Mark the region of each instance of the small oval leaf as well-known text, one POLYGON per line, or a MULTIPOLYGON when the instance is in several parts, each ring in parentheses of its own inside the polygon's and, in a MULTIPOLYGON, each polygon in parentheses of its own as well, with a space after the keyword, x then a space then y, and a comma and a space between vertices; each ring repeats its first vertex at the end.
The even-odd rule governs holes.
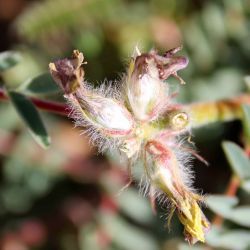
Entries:
POLYGON ((153 237, 148 233, 146 231, 140 230, 137 227, 130 224, 123 218, 122 217, 117 215, 115 216, 104 213, 103 213, 101 217, 100 216, 101 225, 102 225, 104 229, 108 234, 113 236, 112 240, 115 244, 119 246, 119 249, 136 249, 151 250, 155 250, 159 249, 157 243, 153 237))
POLYGON ((30 79, 23 84, 21 85, 20 89, 31 94, 39 95, 43 95, 52 94, 60 91, 60 89, 54 81, 49 73, 44 73, 42 74, 37 76, 31 79, 30 79))
POLYGON ((131 188, 130 188, 125 191, 127 192, 122 192, 117 198, 118 203, 120 208, 125 214, 137 221, 143 224, 149 224, 153 220, 151 208, 149 202, 142 198, 144 197, 139 196, 135 190, 131 188))
POLYGON ((6 51, 1 53, 0 54, 0 72, 4 71, 16 65, 21 59, 21 57, 19 53, 12 51, 6 51))
POLYGON ((229 219, 234 222, 238 224, 246 227, 250 227, 250 206, 240 206, 232 210, 230 214, 230 218, 229 219))
POLYGON ((47 133, 46 129, 36 108, 30 100, 24 95, 20 93, 13 91, 8 91, 8 95, 16 110, 22 119, 29 128, 29 130, 34 138, 38 144, 44 148, 47 148, 50 144, 50 138, 47 133))
POLYGON ((225 218, 227 218, 230 214, 232 207, 238 204, 238 199, 235 197, 230 197, 223 195, 210 195, 206 197, 206 203, 211 210, 216 213, 224 217, 225 218))
POLYGON ((250 231, 246 230, 226 230, 223 228, 212 227, 212 228, 206 237, 207 243, 213 247, 226 249, 243 250, 247 249, 250 245, 250 231))
POLYGON ((250 227, 250 206, 241 206, 235 207, 238 203, 238 199, 235 197, 230 197, 223 195, 211 195, 206 198, 206 202, 208 206, 212 211, 226 219, 227 219, 235 223, 243 226, 250 227))
POLYGON ((227 159, 236 175, 242 180, 250 178, 250 162, 249 160, 242 149, 237 145, 235 143, 229 142, 223 142, 222 146, 225 153, 227 159))

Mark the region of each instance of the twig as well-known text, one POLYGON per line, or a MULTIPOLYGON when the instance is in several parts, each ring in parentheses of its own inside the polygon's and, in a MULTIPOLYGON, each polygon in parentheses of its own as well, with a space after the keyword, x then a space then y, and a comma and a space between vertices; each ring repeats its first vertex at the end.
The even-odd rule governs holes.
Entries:
MULTIPOLYGON (((190 104, 183 106, 188 112, 192 118, 191 121, 191 127, 196 128, 201 127, 210 123, 218 122, 222 122, 229 121, 241 118, 242 114, 241 107, 242 104, 250 104, 250 94, 243 94, 231 99, 220 100, 212 102, 207 102, 190 104)), ((45 100, 34 97, 29 97, 33 104, 40 109, 65 116, 67 116, 69 112, 66 105, 62 103, 45 100)), ((4 89, 0 88, 0 100, 7 100, 9 99, 4 90, 4 89)))
MULTIPOLYGON (((62 103, 45 100, 33 97, 29 97, 29 98, 36 107, 42 110, 43 110, 58 114, 65 116, 69 115, 67 114, 69 113, 66 105, 62 103)), ((0 90, 0 100, 6 101, 9 100, 9 99, 5 92, 1 87, 0 90)))
POLYGON ((228 99, 224 99, 211 102, 206 102, 196 103, 190 104, 186 106, 188 112, 191 118, 191 124, 192 128, 198 128, 211 123, 218 122, 232 121, 233 120, 240 119, 242 116, 241 104, 246 104, 250 105, 250 94, 242 94, 238 96, 228 99))

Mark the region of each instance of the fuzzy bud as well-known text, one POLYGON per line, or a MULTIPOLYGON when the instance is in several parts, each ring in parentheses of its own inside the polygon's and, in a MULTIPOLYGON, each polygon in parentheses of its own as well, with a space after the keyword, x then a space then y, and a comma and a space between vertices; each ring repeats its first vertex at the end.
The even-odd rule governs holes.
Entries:
POLYGON ((172 202, 173 210, 176 210, 178 216, 180 220, 184 227, 184 231, 187 241, 192 244, 196 243, 198 241, 205 242, 205 235, 209 229, 210 226, 209 223, 205 217, 198 204, 201 199, 201 197, 188 189, 183 180, 185 174, 180 168, 179 163, 174 153, 169 149, 167 147, 156 141, 152 141, 147 143, 147 152, 151 157, 153 166, 153 170, 151 178, 152 180, 152 185, 159 190, 167 195, 169 200, 172 202))
POLYGON ((159 70, 158 70, 154 55, 149 53, 140 55, 131 61, 128 74, 127 80, 127 95, 130 106, 135 116, 139 120, 144 121, 151 120, 155 119, 166 105, 166 98, 168 90, 166 85, 162 82, 159 76, 159 70))
POLYGON ((134 126, 134 122, 132 117, 128 110, 121 104, 115 100, 111 98, 107 98, 97 94, 88 91, 84 89, 80 89, 82 90, 77 91, 75 95, 71 95, 71 101, 73 105, 78 105, 78 109, 83 117, 82 116, 82 120, 84 120, 101 132, 106 135, 113 136, 121 136, 128 135, 132 131, 134 126))

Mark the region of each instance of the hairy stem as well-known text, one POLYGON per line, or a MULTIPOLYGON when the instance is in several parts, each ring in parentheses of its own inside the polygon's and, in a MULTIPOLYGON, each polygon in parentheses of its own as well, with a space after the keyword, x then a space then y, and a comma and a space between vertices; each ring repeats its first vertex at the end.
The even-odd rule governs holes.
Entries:
POLYGON ((243 94, 241 95, 230 99, 220 100, 212 102, 197 103, 191 104, 186 106, 187 110, 190 115, 191 119, 191 127, 196 128, 206 125, 210 123, 218 122, 222 122, 229 121, 241 118, 242 116, 241 104, 249 104, 250 106, 250 95, 248 94, 243 94))

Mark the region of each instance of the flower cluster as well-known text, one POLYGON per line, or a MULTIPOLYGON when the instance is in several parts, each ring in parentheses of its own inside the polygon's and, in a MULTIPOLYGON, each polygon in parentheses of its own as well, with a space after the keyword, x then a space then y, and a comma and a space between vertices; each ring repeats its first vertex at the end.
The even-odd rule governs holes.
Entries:
POLYGON ((84 72, 82 66, 84 59, 83 54, 74 50, 72 58, 59 60, 49 64, 51 74, 58 85, 64 90, 65 96, 72 110, 71 115, 75 120, 77 125, 85 127, 92 139, 101 150, 108 148, 116 147, 127 156, 130 161, 141 160, 144 166, 146 189, 152 200, 159 199, 169 202, 171 211, 169 221, 175 210, 184 228, 185 239, 192 244, 198 241, 205 242, 205 234, 209 229, 209 223, 199 207, 202 197, 195 192, 192 187, 192 173, 190 169, 189 162, 192 155, 200 158, 185 138, 190 134, 189 117, 183 106, 173 102, 174 95, 165 81, 172 75, 183 83, 185 82, 177 75, 177 71, 187 67, 188 58, 174 55, 181 49, 176 47, 161 56, 154 49, 148 53, 141 53, 137 48, 131 59, 126 73, 116 88, 106 84, 97 89, 93 87, 84 80, 84 72))

